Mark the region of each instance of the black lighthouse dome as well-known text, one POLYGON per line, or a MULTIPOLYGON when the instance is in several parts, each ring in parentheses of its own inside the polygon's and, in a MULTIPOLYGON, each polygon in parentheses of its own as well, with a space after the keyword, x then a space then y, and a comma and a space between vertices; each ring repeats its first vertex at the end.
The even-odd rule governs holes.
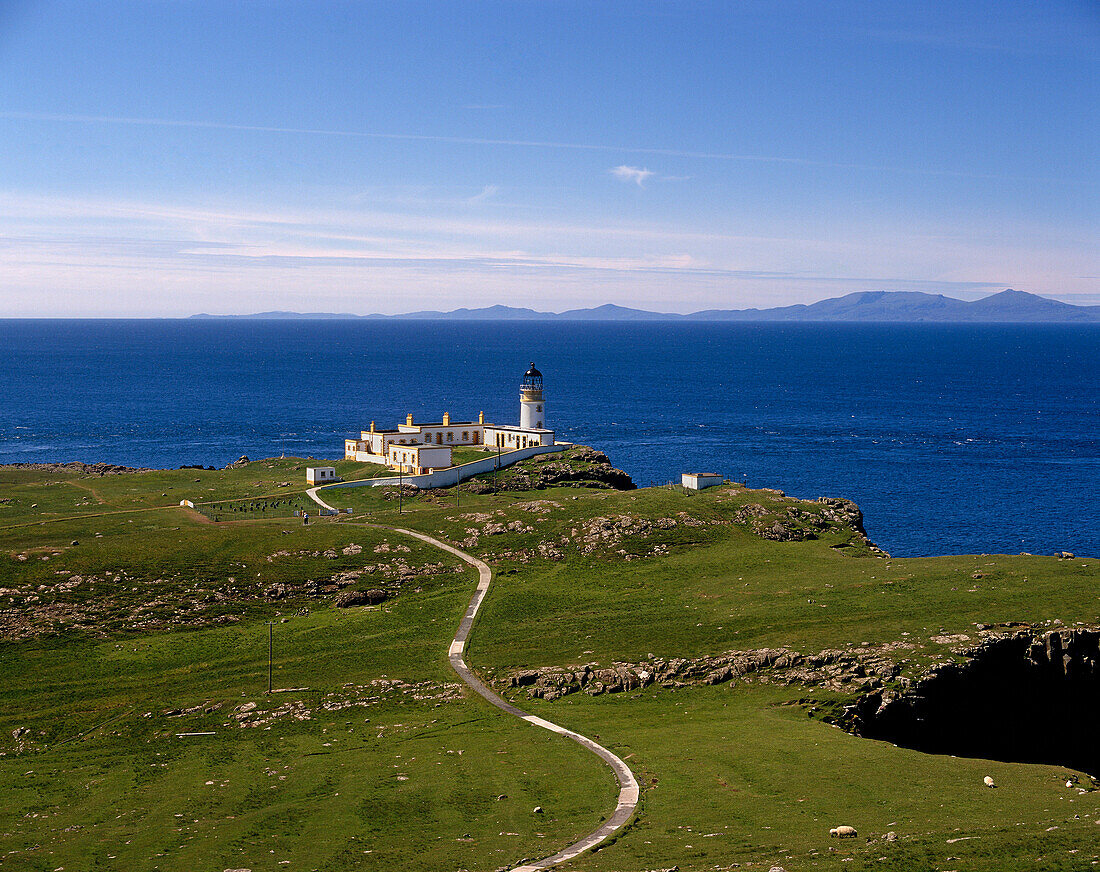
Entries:
POLYGON ((537 390, 541 391, 543 388, 543 378, 542 374, 535 366, 532 362, 528 371, 524 374, 521 386, 523 390, 537 390))

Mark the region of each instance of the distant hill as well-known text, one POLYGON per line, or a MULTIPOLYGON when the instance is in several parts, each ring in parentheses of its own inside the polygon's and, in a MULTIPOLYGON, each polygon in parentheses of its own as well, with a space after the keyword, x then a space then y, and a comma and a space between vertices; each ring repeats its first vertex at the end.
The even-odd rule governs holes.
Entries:
POLYGON ((979 300, 970 302, 935 294, 919 292, 885 291, 857 292, 811 304, 762 309, 726 310, 706 310, 688 314, 660 313, 608 304, 596 307, 555 313, 498 305, 478 309, 462 308, 451 311, 422 311, 398 315, 364 315, 321 313, 267 312, 241 316, 193 315, 194 319, 238 319, 271 320, 301 319, 324 320, 354 319, 359 320, 554 321, 676 321, 709 322, 751 321, 766 322, 884 322, 907 323, 931 322, 948 323, 1100 323, 1100 306, 1077 306, 1023 292, 1008 289, 979 300))

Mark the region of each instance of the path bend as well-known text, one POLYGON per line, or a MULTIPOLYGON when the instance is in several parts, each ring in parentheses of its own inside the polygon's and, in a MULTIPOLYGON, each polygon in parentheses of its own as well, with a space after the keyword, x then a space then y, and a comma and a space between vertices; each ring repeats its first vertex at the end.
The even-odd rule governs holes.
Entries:
POLYGON ((571 739, 599 757, 611 767, 621 787, 615 811, 602 826, 551 856, 510 868, 512 872, 539 872, 573 859, 603 842, 626 824, 635 812, 639 799, 639 786, 632 772, 623 760, 606 748, 580 734, 523 711, 497 695, 483 683, 469 667, 463 657, 465 646, 477 614, 485 598, 492 579, 491 568, 479 559, 430 536, 408 529, 371 524, 370 526, 407 535, 450 553, 476 568, 479 573, 479 582, 448 651, 449 661, 453 669, 467 685, 494 706, 529 723, 571 739))

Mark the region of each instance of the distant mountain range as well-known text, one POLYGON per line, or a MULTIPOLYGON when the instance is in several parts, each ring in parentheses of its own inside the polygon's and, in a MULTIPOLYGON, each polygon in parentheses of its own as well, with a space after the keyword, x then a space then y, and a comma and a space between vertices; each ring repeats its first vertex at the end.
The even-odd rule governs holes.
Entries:
POLYGON ((1100 323, 1100 306, 1078 306, 1010 289, 970 303, 941 295, 918 292, 884 291, 858 292, 809 304, 765 309, 705 310, 689 314, 660 313, 608 304, 591 308, 554 313, 498 305, 476 309, 462 308, 447 312, 423 311, 397 315, 364 315, 273 311, 247 315, 192 315, 193 319, 319 320, 584 321, 636 321, 741 322, 758 321, 781 322, 842 322, 1041 323, 1100 323))

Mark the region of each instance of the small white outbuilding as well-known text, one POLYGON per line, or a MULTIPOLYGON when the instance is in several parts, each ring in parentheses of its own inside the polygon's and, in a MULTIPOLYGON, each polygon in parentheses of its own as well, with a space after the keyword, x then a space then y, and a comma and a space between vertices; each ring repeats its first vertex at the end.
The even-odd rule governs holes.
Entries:
POLYGON ((699 490, 709 487, 722 484, 723 478, 719 473, 683 473, 681 477, 681 482, 683 487, 688 489, 699 490))
POLYGON ((306 477, 307 483, 314 485, 332 483, 337 481, 336 471, 334 467, 307 467, 306 472, 306 477))

